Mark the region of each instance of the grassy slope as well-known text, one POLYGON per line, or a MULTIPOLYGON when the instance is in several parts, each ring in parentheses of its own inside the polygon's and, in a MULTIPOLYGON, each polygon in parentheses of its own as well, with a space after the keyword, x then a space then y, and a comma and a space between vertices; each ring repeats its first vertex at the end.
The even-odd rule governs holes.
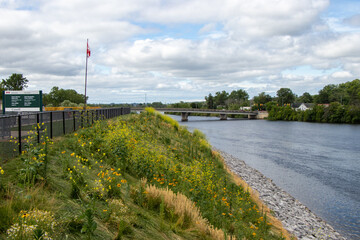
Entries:
POLYGON ((4 167, 5 173, 0 176, 0 237, 5 238, 7 230, 17 223, 22 226, 37 224, 37 234, 42 236, 46 232, 55 239, 117 239, 202 239, 221 238, 232 235, 239 239, 282 239, 275 235, 262 212, 250 198, 249 193, 233 183, 218 156, 212 152, 204 137, 199 131, 189 132, 174 121, 149 109, 146 113, 128 116, 107 122, 99 122, 89 129, 84 129, 56 140, 53 144, 47 139, 41 146, 29 146, 26 154, 10 161, 4 167), (178 208, 172 204, 178 198, 190 204, 177 203, 178 208), (193 213, 199 210, 201 215, 195 218, 193 213), (34 212, 28 212, 35 209, 42 210, 41 214, 34 212), (157 191, 165 188, 169 191, 157 191), (174 197, 169 201, 169 194, 174 197), (214 228, 223 230, 217 232, 214 228))

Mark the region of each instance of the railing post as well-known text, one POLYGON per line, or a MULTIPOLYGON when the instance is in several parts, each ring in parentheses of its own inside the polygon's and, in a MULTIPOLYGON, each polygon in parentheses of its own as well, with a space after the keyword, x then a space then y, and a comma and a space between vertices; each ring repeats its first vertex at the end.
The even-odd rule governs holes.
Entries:
POLYGON ((53 113, 51 110, 50 115, 50 137, 52 140, 53 136, 53 113))
POLYGON ((18 115, 18 140, 19 152, 20 156, 22 152, 22 147, 21 136, 22 138, 21 133, 21 128, 22 130, 21 123, 21 115, 18 115))
POLYGON ((76 120, 75 115, 76 111, 73 111, 73 130, 75 133, 76 129, 76 120))
POLYGON ((65 111, 62 112, 63 124, 63 135, 67 134, 66 133, 66 129, 65 116, 65 111))
POLYGON ((40 115, 41 114, 37 113, 37 128, 36 126, 37 130, 37 142, 40 143, 40 126, 41 128, 40 119, 40 115))
POLYGON ((80 127, 83 128, 83 113, 81 110, 80 115, 80 119, 81 121, 80 120, 81 124, 80 127))
POLYGON ((87 110, 85 110, 85 122, 84 126, 85 128, 89 126, 89 111, 87 110))

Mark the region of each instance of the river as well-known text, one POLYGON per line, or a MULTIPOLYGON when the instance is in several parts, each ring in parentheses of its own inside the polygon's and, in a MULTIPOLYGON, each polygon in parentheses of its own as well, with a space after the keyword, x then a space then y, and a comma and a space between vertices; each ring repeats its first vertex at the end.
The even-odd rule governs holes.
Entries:
MULTIPOLYGON (((334 227, 338 232, 349 239, 360 239, 360 125, 332 124, 255 120, 232 120, 222 121, 214 117, 194 117, 190 116, 189 121, 181 124, 188 126, 189 130, 198 129, 205 133, 211 145, 244 161, 249 165, 263 173, 266 177, 270 178, 279 186, 301 202, 317 215, 334 227)), ((177 116, 171 116, 180 122, 181 117, 177 116)))

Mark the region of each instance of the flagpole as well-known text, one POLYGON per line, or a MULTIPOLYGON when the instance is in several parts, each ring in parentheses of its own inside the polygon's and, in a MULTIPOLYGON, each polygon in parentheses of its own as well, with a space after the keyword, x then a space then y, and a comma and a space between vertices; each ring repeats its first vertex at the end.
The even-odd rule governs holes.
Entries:
POLYGON ((88 58, 88 40, 87 38, 87 42, 86 55, 86 64, 85 79, 85 103, 84 107, 86 110, 87 106, 87 74, 88 58))

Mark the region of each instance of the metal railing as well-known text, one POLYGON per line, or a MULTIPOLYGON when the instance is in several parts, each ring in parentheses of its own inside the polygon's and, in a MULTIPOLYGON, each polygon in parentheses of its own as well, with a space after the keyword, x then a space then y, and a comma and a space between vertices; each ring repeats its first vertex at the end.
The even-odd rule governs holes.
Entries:
POLYGON ((130 108, 104 108, 106 109, 78 110, 56 111, 31 113, 14 115, 4 115, 0 116, 0 159, 7 159, 15 156, 19 154, 23 151, 23 141, 31 136, 35 139, 37 143, 41 143, 41 138, 45 136, 51 138, 67 134, 75 131, 81 128, 90 126, 97 120, 107 119, 131 113, 130 108))

